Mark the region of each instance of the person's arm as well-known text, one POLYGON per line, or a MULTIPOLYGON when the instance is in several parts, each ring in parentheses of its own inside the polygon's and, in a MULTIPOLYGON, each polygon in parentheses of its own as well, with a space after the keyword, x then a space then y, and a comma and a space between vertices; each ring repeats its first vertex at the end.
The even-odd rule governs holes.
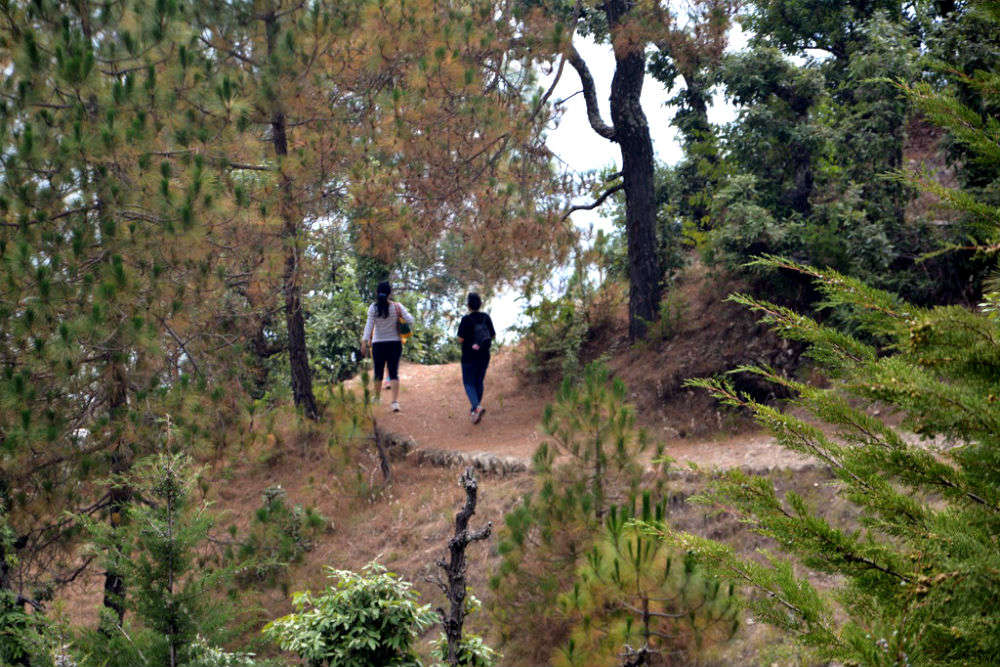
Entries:
POLYGON ((414 320, 414 316, 410 313, 402 303, 396 302, 398 306, 400 315, 408 324, 413 324, 414 320))
POLYGON ((496 340, 496 334, 494 326, 491 317, 487 314, 486 316, 489 329, 490 330, 491 340, 496 340))
POLYGON ((464 343, 464 340, 467 334, 466 327, 467 317, 463 316, 460 322, 457 333, 457 339, 460 344, 464 343))
POLYGON ((375 307, 373 303, 368 310, 367 318, 361 341, 363 347, 366 347, 370 343, 374 325, 374 317, 375 307))

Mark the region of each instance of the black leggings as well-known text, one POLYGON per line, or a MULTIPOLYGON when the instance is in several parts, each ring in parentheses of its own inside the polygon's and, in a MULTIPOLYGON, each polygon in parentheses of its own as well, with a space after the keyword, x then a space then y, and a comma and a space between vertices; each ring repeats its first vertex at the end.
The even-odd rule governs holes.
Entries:
POLYGON ((388 366, 388 374, 390 380, 398 380, 398 369, 402 351, 402 344, 399 340, 395 341, 375 342, 372 346, 374 366, 374 377, 377 383, 382 381, 384 373, 383 372, 386 365, 388 366))

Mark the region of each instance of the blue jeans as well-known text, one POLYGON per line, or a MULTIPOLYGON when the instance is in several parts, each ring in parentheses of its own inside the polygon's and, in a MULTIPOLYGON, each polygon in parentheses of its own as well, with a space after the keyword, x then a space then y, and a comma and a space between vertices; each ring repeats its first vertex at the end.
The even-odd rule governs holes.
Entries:
POLYGON ((461 362, 463 384, 471 405, 472 410, 479 406, 483 398, 484 390, 484 380, 486 372, 490 359, 489 354, 482 357, 470 358, 461 362))

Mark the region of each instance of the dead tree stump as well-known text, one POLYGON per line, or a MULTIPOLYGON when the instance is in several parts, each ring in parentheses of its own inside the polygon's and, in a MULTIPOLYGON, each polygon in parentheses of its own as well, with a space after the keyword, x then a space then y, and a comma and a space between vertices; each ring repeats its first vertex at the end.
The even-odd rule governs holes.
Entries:
POLYGON ((473 468, 468 466, 459 481, 466 493, 466 501, 464 506, 455 516, 455 533, 448 543, 450 561, 438 560, 437 565, 445 574, 444 581, 439 575, 433 579, 445 595, 449 602, 448 612, 442 607, 438 608, 447 641, 447 663, 452 667, 459 667, 458 654, 461 644, 463 626, 466 614, 466 571, 467 567, 465 551, 470 543, 487 539, 491 535, 492 523, 477 531, 470 532, 468 528, 469 520, 476 510, 478 487, 473 468))

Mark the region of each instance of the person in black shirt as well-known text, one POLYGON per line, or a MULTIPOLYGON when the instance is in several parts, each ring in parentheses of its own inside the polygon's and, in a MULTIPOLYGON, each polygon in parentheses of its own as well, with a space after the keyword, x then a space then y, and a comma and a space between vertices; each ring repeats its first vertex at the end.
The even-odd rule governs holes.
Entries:
POLYGON ((492 321, 489 315, 480 311, 482 303, 479 294, 472 292, 468 294, 467 303, 470 312, 463 317, 459 325, 457 335, 462 347, 461 363, 463 384, 471 405, 470 418, 473 423, 478 423, 485 411, 482 405, 485 375, 490 359, 490 349, 492 341, 496 335, 492 321))

